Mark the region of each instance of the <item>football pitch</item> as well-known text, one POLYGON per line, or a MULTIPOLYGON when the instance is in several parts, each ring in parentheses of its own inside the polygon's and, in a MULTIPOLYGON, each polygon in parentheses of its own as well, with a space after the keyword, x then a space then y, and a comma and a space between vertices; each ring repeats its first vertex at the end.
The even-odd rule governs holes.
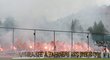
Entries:
POLYGON ((41 59, 11 59, 14 60, 110 60, 110 58, 43 58, 41 59))

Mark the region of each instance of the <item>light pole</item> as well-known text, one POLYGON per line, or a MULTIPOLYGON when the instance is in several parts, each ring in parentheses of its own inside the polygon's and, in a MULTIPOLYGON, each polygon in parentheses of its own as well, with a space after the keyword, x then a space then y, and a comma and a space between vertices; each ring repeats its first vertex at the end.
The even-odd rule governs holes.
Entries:
POLYGON ((55 31, 53 31, 54 35, 54 53, 56 51, 56 47, 55 40, 55 31))
POLYGON ((71 32, 71 51, 70 55, 71 59, 72 57, 71 54, 72 56, 73 46, 73 32, 71 32))
POLYGON ((88 45, 88 52, 89 50, 89 33, 87 33, 88 45))
POLYGON ((36 31, 35 29, 33 35, 34 33, 34 49, 35 51, 35 47, 36 37, 36 31))
POLYGON ((12 47, 13 51, 15 46, 14 45, 14 29, 13 27, 12 38, 12 47))

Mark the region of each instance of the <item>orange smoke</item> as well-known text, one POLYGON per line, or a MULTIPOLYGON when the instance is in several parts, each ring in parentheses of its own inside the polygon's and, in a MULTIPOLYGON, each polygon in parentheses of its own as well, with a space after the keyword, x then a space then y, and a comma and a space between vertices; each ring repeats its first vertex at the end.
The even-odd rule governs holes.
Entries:
MULTIPOLYGON (((48 43, 45 43, 45 42, 35 42, 35 44, 34 43, 33 41, 27 42, 27 41, 22 41, 22 39, 18 39, 15 41, 15 46, 13 47, 14 50, 36 50, 36 51, 54 51, 54 41, 48 42, 48 43), (34 46, 34 45, 36 45, 34 46)), ((56 47, 55 47, 55 51, 71 51, 72 50, 72 51, 84 52, 84 51, 93 51, 93 49, 90 46, 88 46, 88 44, 86 42, 76 42, 76 43, 73 43, 73 46, 71 50, 71 44, 65 42, 62 42, 62 41, 56 41, 55 44, 56 47)), ((0 48, 0 51, 3 51, 3 49, 2 48, 0 48)))
POLYGON ((3 51, 3 48, 0 48, 0 51, 3 51))
POLYGON ((76 51, 82 52, 87 51, 93 51, 93 50, 90 46, 89 47, 87 43, 83 42, 78 42, 73 45, 73 50, 76 51))

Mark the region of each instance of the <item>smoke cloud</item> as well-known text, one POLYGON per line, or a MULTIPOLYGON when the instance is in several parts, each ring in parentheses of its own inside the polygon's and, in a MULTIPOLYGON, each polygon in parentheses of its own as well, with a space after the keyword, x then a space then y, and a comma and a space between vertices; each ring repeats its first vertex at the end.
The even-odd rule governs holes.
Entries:
MULTIPOLYGON (((93 24, 95 20, 97 22, 101 20, 102 19, 100 13, 100 7, 102 8, 104 4, 105 6, 109 5, 110 0, 9 0, 0 0, 0 17, 3 22, 4 22, 6 17, 10 16, 14 17, 17 25, 19 25, 16 27, 25 28, 36 28, 47 29, 64 30, 70 30, 71 26, 71 22, 76 19, 79 20, 79 24, 78 25, 83 27, 84 31, 87 31, 87 28, 93 24)), ((34 40, 33 39, 33 31, 17 31, 16 29, 15 34, 16 39, 20 39, 26 41, 34 40)), ((49 42, 47 41, 52 41, 53 37, 53 35, 52 37, 53 32, 37 32, 37 40, 44 42, 44 41, 49 42)), ((67 37, 71 35, 67 33, 61 34, 63 33, 57 33, 56 35, 57 39, 55 40, 59 40, 64 41, 68 43, 70 43, 70 37, 67 37)), ((76 42, 83 41, 87 42, 87 34, 82 35, 78 34, 76 34, 74 39, 76 42)), ((3 44, 11 41, 12 38, 9 37, 12 37, 11 32, 13 31, 6 33, 0 38, 2 41, 2 39, 4 40, 3 44), (4 38, 5 35, 8 38, 4 38)), ((106 21, 104 18, 103 21, 106 21)), ((106 22, 105 23, 106 25, 106 22)))

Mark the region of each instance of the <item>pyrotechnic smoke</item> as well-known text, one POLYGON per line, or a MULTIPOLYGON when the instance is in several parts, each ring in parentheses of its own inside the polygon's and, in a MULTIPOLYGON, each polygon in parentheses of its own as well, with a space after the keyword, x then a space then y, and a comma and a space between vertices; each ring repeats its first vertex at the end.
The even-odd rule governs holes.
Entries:
MULTIPOLYGON (((78 19, 79 21, 79 22, 76 26, 76 31, 81 32, 87 31, 87 28, 91 25, 93 25, 93 22, 96 21, 100 21, 101 18, 99 8, 101 7, 95 7, 93 1, 89 1, 90 5, 89 5, 87 0, 85 1, 88 3, 86 3, 82 1, 81 0, 82 4, 81 5, 79 1, 80 0, 74 1, 78 3, 78 6, 77 4, 73 5, 68 5, 68 1, 65 6, 65 3, 64 3, 61 5, 60 3, 56 4, 57 2, 58 1, 54 1, 54 5, 52 0, 51 2, 50 0, 51 4, 49 3, 43 5, 43 3, 44 2, 40 1, 42 4, 40 4, 36 5, 35 1, 29 1, 25 3, 19 4, 20 3, 23 1, 19 1, 19 2, 12 0, 16 3, 11 4, 9 4, 13 2, 7 2, 7 4, 2 4, 3 6, 8 7, 10 8, 6 9, 8 8, 2 8, 0 12, 6 12, 4 13, 0 13, 3 14, 1 17, 11 16, 15 17, 16 22, 18 26, 16 27, 25 28, 36 28, 41 29, 64 30, 71 30, 71 24, 72 20, 78 19), (80 26, 82 26, 83 30, 84 31, 80 31, 80 26), (71 7, 79 7, 77 8, 72 8, 71 10, 71 7), (22 7, 20 8, 19 9, 19 5, 22 7), (37 6, 40 5, 41 7, 37 6), (56 15, 55 16, 55 17, 52 16, 56 15), (70 10, 65 10, 68 9, 70 10), (34 5, 35 3, 35 7, 34 5), (58 6, 58 10, 57 8, 58 6), (83 4, 84 3, 86 4, 83 4), (56 7, 53 7, 54 6, 56 7)), ((20 48, 18 49, 32 49, 33 47, 34 34, 33 36, 34 31, 22 30, 15 30, 14 41, 15 46, 17 45, 19 46, 14 49, 20 48)), ((43 48, 44 50, 47 49, 52 50, 53 48, 54 47, 50 44, 53 40, 53 32, 36 31, 36 50, 37 48, 42 50, 43 48), (47 47, 48 45, 49 47, 49 48, 47 47)), ((65 47, 70 50, 68 47, 70 47, 71 43, 71 35, 70 33, 56 32, 56 41, 58 46, 57 49, 62 50, 58 48, 62 48, 61 47, 65 50, 66 50, 65 47)), ((84 47, 85 46, 86 49, 87 47, 87 43, 88 41, 87 34, 83 34, 77 33, 79 34, 73 34, 73 38, 74 44, 79 45, 79 47, 84 47), (84 42, 84 45, 84 46, 81 43, 84 42)), ((6 47, 12 45, 12 39, 13 39, 12 35, 12 31, 8 31, 10 32, 4 32, 0 37, 0 48, 5 46, 6 47)), ((94 49, 98 50, 97 46, 95 46, 93 41, 92 40, 90 36, 89 38, 90 46, 88 46, 92 49, 90 50, 94 49)), ((103 22, 105 20, 103 17, 103 22)), ((3 3, 5 2, 3 1, 2 1, 3 3)), ((69 1, 70 2, 73 0, 69 1)), ((61 0, 60 2, 62 2, 61 0)), ((81 49, 83 48, 79 48, 81 49)), ((1 48, 0 50, 2 50, 1 48)), ((76 50, 78 50, 77 48, 76 50)), ((109 14, 108 15, 109 17, 109 14)))
MULTIPOLYGON (((15 29, 14 36, 14 44, 13 49, 16 50, 33 50, 34 48, 34 43, 33 45, 34 41, 34 34, 32 33, 34 33, 33 29, 32 31, 28 30, 19 30, 15 29)), ((40 51, 53 51, 54 47, 53 36, 53 32, 45 31, 36 31, 36 39, 35 46, 35 50, 40 51)), ((92 48, 94 47, 90 44, 90 47, 88 44, 88 40, 87 36, 89 36, 85 33, 77 33, 73 33, 73 50, 76 51, 88 51, 88 47, 90 51, 92 51, 96 48, 92 48)), ((56 51, 71 51, 71 33, 63 32, 56 32, 55 35, 56 39, 55 37, 56 42, 55 40, 56 47, 56 51)), ((7 33, 0 38, 4 40, 4 42, 1 42, 3 46, 1 46, 6 48, 3 48, 7 50, 6 44, 8 47, 12 47, 13 36, 12 35, 12 31, 11 31, 7 33)), ((81 28, 80 27, 80 23, 78 24, 76 24, 75 27, 76 32, 77 32, 77 29, 81 28)), ((62 25, 64 25, 64 24, 63 24, 62 23, 58 29, 63 27, 62 25)), ((69 26, 68 24, 68 28, 67 26, 66 29, 71 27, 71 23, 69 26)), ((91 39, 89 43, 94 43, 91 41, 91 39)), ((65 24, 65 26, 66 26, 66 22, 64 22, 65 24)), ((84 32, 79 30, 78 31, 82 32, 84 32)), ((44 25, 46 25, 45 23, 44 25)))

